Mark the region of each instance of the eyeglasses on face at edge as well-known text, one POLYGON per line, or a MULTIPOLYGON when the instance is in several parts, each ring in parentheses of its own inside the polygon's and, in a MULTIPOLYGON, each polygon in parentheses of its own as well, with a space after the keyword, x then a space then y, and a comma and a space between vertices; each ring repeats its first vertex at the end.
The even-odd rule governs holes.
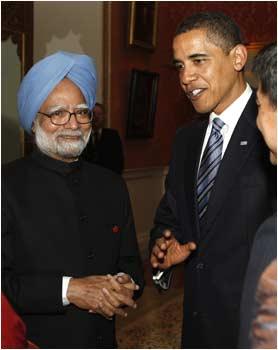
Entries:
POLYGON ((38 113, 50 118, 51 122, 55 125, 59 125, 59 126, 67 124, 70 120, 72 115, 74 115, 78 124, 87 124, 92 122, 93 116, 90 110, 88 109, 79 109, 74 112, 70 112, 66 110, 62 109, 53 112, 49 114, 45 113, 39 111, 38 113))

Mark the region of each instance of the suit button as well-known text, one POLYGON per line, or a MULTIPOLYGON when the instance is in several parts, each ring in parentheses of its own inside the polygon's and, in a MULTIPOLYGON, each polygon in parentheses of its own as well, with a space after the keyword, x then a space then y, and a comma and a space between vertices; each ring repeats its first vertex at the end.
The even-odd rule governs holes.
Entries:
POLYGON ((196 265, 196 269, 203 269, 204 267, 204 263, 199 263, 196 265))
POLYGON ((95 255, 94 256, 94 252, 90 251, 92 252, 89 252, 88 257, 88 259, 93 259, 95 255))

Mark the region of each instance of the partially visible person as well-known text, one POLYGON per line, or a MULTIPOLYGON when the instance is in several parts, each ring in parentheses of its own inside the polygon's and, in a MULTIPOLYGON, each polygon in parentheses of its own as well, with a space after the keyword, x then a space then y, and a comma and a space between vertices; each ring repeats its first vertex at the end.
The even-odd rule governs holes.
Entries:
POLYGON ((82 154, 81 158, 89 162, 91 162, 111 170, 119 174, 122 174, 124 167, 124 159, 122 143, 119 135, 117 130, 109 128, 104 128, 105 118, 105 112, 104 105, 100 103, 96 103, 93 112, 93 119, 92 132, 87 145, 82 154))
POLYGON ((20 123, 26 132, 34 134, 37 148, 31 155, 3 165, 2 177, 2 289, 27 326, 27 338, 33 340, 40 348, 117 348, 115 332, 115 315, 127 317, 127 307, 136 307, 135 299, 142 293, 144 283, 142 266, 138 248, 132 212, 127 188, 121 177, 103 168, 78 159, 90 136, 92 124, 92 109, 95 103, 96 89, 96 71, 93 61, 89 56, 63 52, 58 52, 43 59, 34 65, 21 82, 18 93, 18 107, 20 123))
POLYGON ((253 321, 251 335, 251 344, 252 348, 257 349, 277 349, 277 259, 275 259, 264 271, 261 276, 259 281, 257 290, 256 295, 256 301, 258 305, 258 309, 255 320, 253 321))
POLYGON ((36 348, 38 347, 26 338, 26 326, 23 321, 13 308, 5 295, 1 292, 1 349, 10 349, 14 348, 15 349, 36 348))
MULTIPOLYGON (((261 225, 256 234, 253 243, 245 279, 244 287, 242 295, 240 315, 240 325, 239 348, 248 348, 252 347, 251 336, 251 325, 256 315, 258 309, 258 305, 255 301, 256 290, 260 276, 265 269, 277 255, 277 212, 270 217, 261 225)), ((253 69, 258 78, 259 83, 257 93, 257 102, 258 108, 257 125, 269 149, 269 155, 270 161, 273 165, 277 165, 277 71, 277 43, 272 43, 259 52, 254 61, 253 69)))

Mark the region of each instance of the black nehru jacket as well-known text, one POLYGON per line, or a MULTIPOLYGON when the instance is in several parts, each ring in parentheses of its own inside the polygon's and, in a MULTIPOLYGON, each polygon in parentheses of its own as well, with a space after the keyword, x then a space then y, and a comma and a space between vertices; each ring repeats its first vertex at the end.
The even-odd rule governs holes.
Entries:
POLYGON ((2 289, 27 324, 27 337, 42 348, 112 348, 116 346, 114 321, 108 320, 99 315, 89 313, 72 305, 62 306, 62 276, 80 277, 90 275, 103 275, 124 272, 130 275, 140 287, 140 294, 143 288, 143 272, 137 244, 129 197, 125 184, 121 177, 105 169, 83 161, 68 163, 55 160, 37 151, 31 155, 3 166, 2 174, 2 289))

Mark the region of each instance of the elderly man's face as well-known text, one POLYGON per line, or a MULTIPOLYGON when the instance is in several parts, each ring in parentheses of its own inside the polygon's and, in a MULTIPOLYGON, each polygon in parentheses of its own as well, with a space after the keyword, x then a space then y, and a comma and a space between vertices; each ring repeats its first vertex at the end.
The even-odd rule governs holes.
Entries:
POLYGON ((177 35, 174 39, 173 44, 173 52, 175 65, 179 73, 180 84, 186 95, 189 98, 197 112, 202 113, 214 112, 220 114, 244 91, 245 85, 237 73, 241 70, 245 63, 246 59, 246 49, 242 46, 238 46, 234 48, 227 54, 208 39, 205 29, 193 29, 191 31, 177 35))
MULTIPOLYGON (((91 130, 91 123, 87 124, 79 124, 73 114, 67 124, 58 126, 53 124, 50 118, 39 113, 32 128, 35 133, 36 144, 41 151, 56 159, 68 162, 76 160, 87 144, 91 130)), ((40 109, 40 112, 48 114, 61 110, 66 110, 70 112, 73 112, 81 108, 86 108, 86 102, 79 88, 72 82, 68 79, 64 79, 56 86, 42 105, 40 109)))
POLYGON ((263 94, 260 85, 257 91, 258 117, 257 115, 257 125, 262 134, 267 145, 270 151, 270 160, 272 164, 277 164, 277 123, 277 111, 271 103, 267 95, 263 94))

